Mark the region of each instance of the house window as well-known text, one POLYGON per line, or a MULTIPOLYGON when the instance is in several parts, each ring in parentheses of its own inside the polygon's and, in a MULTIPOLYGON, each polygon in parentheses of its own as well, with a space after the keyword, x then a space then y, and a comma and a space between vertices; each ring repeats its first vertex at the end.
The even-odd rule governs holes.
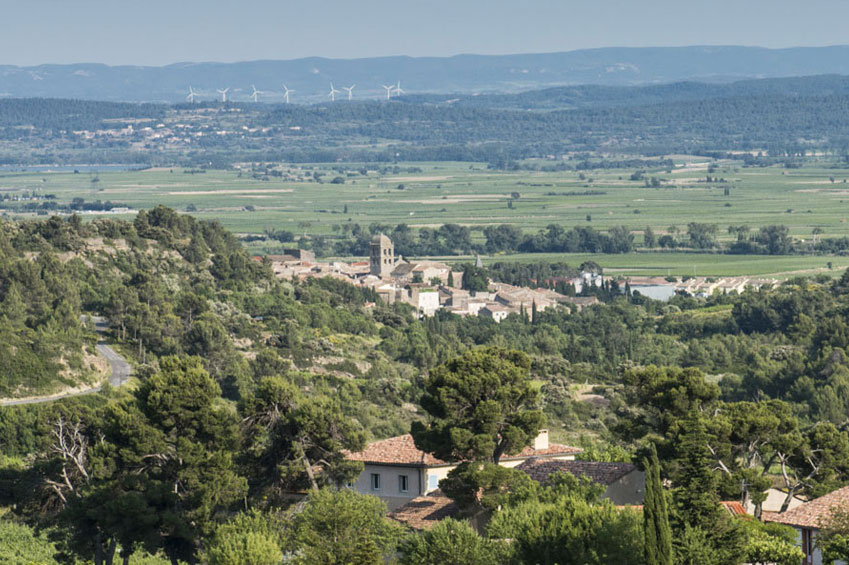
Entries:
POLYGON ((399 475, 399 491, 403 493, 404 493, 408 492, 409 488, 408 481, 408 476, 406 475, 399 475))
POLYGON ((379 491, 380 489, 380 474, 376 473, 372 473, 371 476, 371 489, 374 491, 379 491))
POLYGON ((428 475, 428 489, 430 490, 434 490, 438 488, 438 485, 439 481, 437 476, 435 475, 428 475))

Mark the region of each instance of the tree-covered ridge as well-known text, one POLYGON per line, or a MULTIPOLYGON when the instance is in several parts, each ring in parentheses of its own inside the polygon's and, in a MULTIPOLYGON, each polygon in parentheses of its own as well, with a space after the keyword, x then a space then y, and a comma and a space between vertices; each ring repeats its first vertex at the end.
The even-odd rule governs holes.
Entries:
POLYGON ((849 77, 838 75, 817 75, 813 76, 744 80, 725 84, 691 81, 679 81, 663 84, 632 86, 611 86, 595 84, 550 87, 513 94, 450 95, 408 95, 403 99, 413 102, 445 103, 450 100, 452 105, 492 108, 507 108, 529 110, 541 110, 636 106, 652 104, 746 96, 789 95, 805 96, 846 93, 849 89, 849 77))
MULTIPOLYGON (((251 549, 273 561, 283 554, 306 563, 332 555, 371 562, 393 555, 401 537, 380 503, 336 488, 356 477, 363 467, 343 457, 369 440, 413 432, 422 446, 441 457, 467 460, 442 488, 469 512, 497 512, 491 531, 473 534, 449 523, 431 535, 400 544, 406 555, 442 555, 446 536, 454 536, 483 561, 506 550, 498 539, 515 539, 509 559, 516 563, 559 562, 576 551, 583 562, 602 563, 628 556, 638 562, 648 539, 660 553, 668 553, 664 523, 672 529, 675 560, 694 563, 789 562, 797 558, 784 533, 732 520, 718 511, 717 501, 744 498, 757 506, 771 481, 781 480, 790 494, 818 495, 849 480, 849 437, 843 429, 849 406, 849 277, 793 279, 775 288, 701 299, 678 296, 665 303, 610 291, 601 296, 606 303, 574 312, 566 307, 548 308, 533 317, 513 315, 501 322, 446 313, 420 320, 406 306, 376 303, 372 292, 334 279, 291 281, 275 279, 266 263, 248 256, 235 237, 218 226, 161 207, 139 214, 133 222, 98 219, 86 224, 75 218, 0 223, 4 281, 31 272, 44 292, 18 291, 26 315, 16 328, 33 324, 40 300, 75 300, 72 321, 87 340, 77 314, 98 311, 110 319, 110 338, 138 365, 133 385, 53 405, 0 409, 0 501, 15 508, 11 519, 48 527, 57 551, 70 559, 155 553, 174 559, 222 559, 251 549), (649 522, 598 500, 598 488, 560 476, 544 486, 492 462, 527 445, 544 420, 555 438, 587 445, 585 457, 649 459, 656 476, 649 522), (311 491, 308 511, 288 507, 293 492, 311 491), (330 530, 341 533, 332 545, 316 547, 315 541, 330 530)), ((569 274, 569 265, 519 266, 498 265, 497 276, 525 282, 569 274)), ((33 343, 54 340, 48 325, 33 328, 33 343)), ((5 283, 1 300, 15 295, 5 283)), ((13 534, 31 540, 24 529, 13 534)))
POLYGON ((168 292, 166 271, 187 272, 189 264, 177 252, 196 261, 207 261, 208 254, 219 267, 209 269, 210 280, 233 286, 242 284, 245 277, 255 277, 262 267, 250 262, 233 237, 215 226, 203 227, 190 218, 164 214, 157 209, 149 213, 142 213, 137 220, 138 231, 134 225, 103 220, 84 225, 77 216, 65 221, 57 217, 42 221, 0 223, 0 300, 3 304, 3 346, 9 363, 4 363, 0 382, 4 396, 25 396, 29 393, 48 390, 62 371, 69 373, 66 384, 73 384, 73 377, 91 371, 83 362, 84 345, 90 356, 93 352, 94 334, 83 326, 80 314, 95 312, 109 314, 120 329, 119 339, 136 341, 142 358, 146 347, 145 340, 154 333, 159 346, 164 347, 170 337, 166 327, 173 319, 161 296, 168 292), (229 264, 230 260, 244 267, 233 277, 229 264), (152 247, 167 246, 173 254, 150 252, 152 247), (245 258, 240 264, 233 254, 245 258))
MULTIPOLYGON (((563 309, 542 311, 533 325, 516 316, 497 326, 477 318, 462 319, 446 314, 418 322, 401 307, 362 308, 375 298, 368 291, 329 279, 294 283, 276 280, 263 264, 248 256, 233 236, 218 226, 160 208, 139 214, 134 223, 101 219, 84 224, 72 218, 2 223, 3 282, 0 297, 5 303, 24 301, 26 308, 4 308, 12 328, 55 328, 54 334, 43 334, 39 344, 85 334, 76 316, 81 312, 100 312, 110 319, 112 336, 141 362, 172 354, 196 354, 229 394, 238 396, 251 379, 278 374, 283 367, 311 370, 317 359, 325 368, 325 379, 332 387, 340 374, 353 376, 361 393, 381 398, 380 389, 400 403, 416 399, 409 388, 412 376, 475 346, 509 344, 532 355, 536 366, 545 367, 544 359, 556 360, 555 373, 583 375, 588 371, 598 380, 615 383, 620 364, 673 364, 725 375, 720 384, 734 398, 760 393, 806 403, 805 412, 837 421, 846 400, 842 400, 841 324, 845 324, 845 282, 824 279, 791 281, 777 289, 700 300, 677 297, 665 305, 637 297, 575 314, 563 309), (58 324, 56 315, 64 315, 66 323, 58 324), (826 388, 813 385, 825 378, 826 388)), ((505 265, 494 270, 502 280, 527 284, 573 272, 570 268, 517 270, 505 265)), ((18 371, 7 378, 22 378, 18 371)))
POLYGON ((413 357, 380 345, 380 334, 386 323, 407 324, 413 321, 407 310, 382 307, 372 314, 364 306, 376 299, 371 291, 328 279, 294 284, 274 278, 268 266, 245 253, 237 239, 214 222, 201 222, 163 207, 139 213, 133 223, 101 219, 84 224, 76 218, 1 223, 3 238, 0 301, 14 307, 4 308, 10 363, 3 365, 4 387, 19 396, 35 391, 36 379, 42 378, 46 386, 56 383, 59 355, 66 350, 64 363, 83 352, 83 343, 93 345, 94 335, 78 320, 81 313, 102 313, 110 324, 109 337, 138 367, 140 379, 165 355, 197 355, 230 399, 239 399, 265 377, 286 374, 299 385, 319 390, 341 390, 345 414, 358 414, 367 428, 380 436, 404 431, 411 415, 400 406, 415 399, 410 386, 417 371, 405 363, 413 357), (362 410, 363 395, 377 402, 371 410, 362 410))
POLYGON ((96 376, 97 371, 89 363, 94 347, 94 336, 82 324, 79 318, 83 300, 79 283, 85 267, 79 260, 63 262, 52 245, 46 243, 44 233, 49 240, 55 236, 58 244, 62 236, 53 230, 64 231, 64 223, 57 218, 50 223, 43 223, 39 229, 26 234, 26 228, 0 220, 0 355, 6 361, 0 365, 0 397, 26 396, 30 392, 52 391, 60 382, 67 386, 77 385, 80 379, 96 376), (32 243, 28 247, 21 244, 27 239, 32 243))
POLYGON ((161 104, 142 104, 59 99, 29 98, 0 99, 0 127, 13 127, 30 126, 53 130, 73 130, 96 129, 111 127, 108 120, 115 120, 144 118, 152 120, 164 117, 168 106, 161 104))
MULTIPOLYGON (((768 151, 770 159, 823 150, 845 156, 849 130, 846 110, 849 103, 845 77, 824 76, 771 81, 746 81, 729 85, 689 83, 634 88, 578 87, 530 92, 504 98, 483 96, 455 103, 434 103, 424 96, 388 102, 368 101, 310 105, 226 103, 205 102, 197 105, 134 104, 69 100, 15 99, 0 100, 0 164, 103 163, 222 166, 248 161, 308 162, 485 161, 497 167, 515 167, 518 160, 592 151, 656 155, 744 150, 768 151)), ((607 166, 635 166, 635 158, 608 162, 607 166)))

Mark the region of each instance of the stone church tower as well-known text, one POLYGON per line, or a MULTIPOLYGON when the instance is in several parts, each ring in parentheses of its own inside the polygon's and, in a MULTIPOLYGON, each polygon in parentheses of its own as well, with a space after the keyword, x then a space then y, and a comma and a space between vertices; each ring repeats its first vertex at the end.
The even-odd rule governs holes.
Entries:
POLYGON ((393 269, 395 264, 394 255, 394 247, 392 242, 384 233, 373 237, 370 246, 370 274, 383 278, 389 276, 393 269))

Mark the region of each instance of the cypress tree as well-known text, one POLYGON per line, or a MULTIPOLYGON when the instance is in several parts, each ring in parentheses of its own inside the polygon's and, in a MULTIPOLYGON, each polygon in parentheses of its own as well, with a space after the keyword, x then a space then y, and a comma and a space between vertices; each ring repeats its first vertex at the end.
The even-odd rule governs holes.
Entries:
POLYGON ((652 443, 650 459, 644 459, 646 478, 645 494, 643 512, 644 517, 645 553, 645 561, 647 565, 672 565, 671 531, 669 524, 667 507, 660 476, 659 463, 655 445, 652 443))
POLYGON ((690 417, 683 425, 684 434, 679 438, 678 455, 681 467, 681 477, 676 497, 679 511, 683 521, 693 527, 700 527, 708 529, 716 523, 719 510, 719 499, 717 491, 717 478, 711 470, 711 459, 707 448, 708 440, 704 425, 695 417, 690 417))

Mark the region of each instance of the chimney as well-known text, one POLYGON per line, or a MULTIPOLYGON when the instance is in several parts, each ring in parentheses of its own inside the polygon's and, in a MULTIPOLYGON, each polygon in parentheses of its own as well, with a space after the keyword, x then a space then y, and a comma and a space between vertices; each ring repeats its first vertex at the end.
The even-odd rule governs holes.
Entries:
POLYGON ((542 429, 544 430, 540 430, 538 435, 534 441, 534 450, 547 450, 549 447, 549 438, 547 429, 542 429))

